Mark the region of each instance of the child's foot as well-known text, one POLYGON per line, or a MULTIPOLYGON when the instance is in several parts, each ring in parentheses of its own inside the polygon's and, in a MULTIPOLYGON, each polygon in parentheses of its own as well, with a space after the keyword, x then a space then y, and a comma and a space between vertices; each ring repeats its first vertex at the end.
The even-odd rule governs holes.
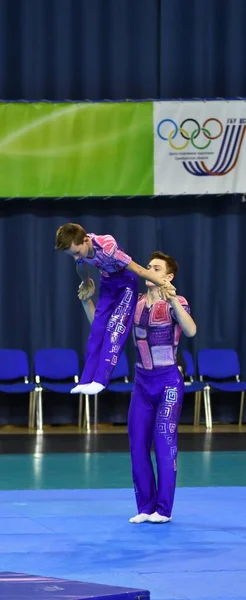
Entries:
POLYGON ((161 515, 157 512, 155 512, 149 516, 149 522, 154 523, 164 523, 169 522, 172 518, 173 517, 168 517, 161 515))
POLYGON ((129 519, 130 524, 131 523, 136 523, 138 524, 143 523, 149 521, 150 515, 143 513, 141 513, 129 519))
POLYGON ((84 389, 88 387, 90 384, 88 383, 86 384, 79 384, 70 391, 71 394, 79 394, 84 393, 84 389))
POLYGON ((101 384, 93 381, 85 386, 82 387, 84 387, 83 392, 83 394, 88 395, 95 395, 101 392, 106 387, 101 384))

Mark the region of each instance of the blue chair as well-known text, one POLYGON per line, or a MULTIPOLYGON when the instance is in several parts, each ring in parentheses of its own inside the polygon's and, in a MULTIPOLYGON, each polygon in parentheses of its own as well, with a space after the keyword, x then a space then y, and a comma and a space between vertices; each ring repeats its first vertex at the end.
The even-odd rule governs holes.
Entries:
POLYGON ((123 393, 127 392, 131 393, 133 388, 133 383, 129 381, 129 365, 126 353, 123 351, 112 373, 109 386, 107 388, 109 391, 123 393))
POLYGON ((201 402, 201 398, 202 392, 204 397, 205 417, 207 413, 206 408, 206 396, 207 392, 206 388, 207 386, 202 382, 196 380, 195 364, 191 353, 186 350, 182 350, 182 354, 185 365, 184 381, 185 389, 185 393, 194 393, 195 397, 194 415, 193 424, 195 427, 200 425, 201 402))
POLYGON ((212 417, 210 391, 211 389, 226 392, 240 392, 241 394, 239 417, 238 423, 241 427, 242 424, 246 386, 246 382, 240 381, 240 363, 238 355, 236 351, 232 349, 206 349, 198 351, 198 369, 201 382, 206 378, 208 379, 207 383, 208 389, 207 397, 208 401, 208 412, 209 428, 212 428, 212 417), (227 381, 233 377, 234 381, 227 381))
POLYGON ((8 394, 29 394, 29 412, 28 427, 34 427, 35 394, 35 384, 29 382, 29 367, 27 354, 23 350, 7 349, 0 349, 0 392, 8 394))
MULTIPOLYGON (((111 376, 109 385, 107 387, 107 391, 114 393, 122 394, 127 393, 131 393, 133 389, 133 383, 129 381, 129 366, 127 357, 125 352, 123 351, 113 371, 111 376)), ((98 417, 98 413, 97 394, 94 398, 94 419, 95 427, 97 427, 98 417)))
MULTIPOLYGON (((79 382, 79 362, 77 352, 71 349, 62 349, 52 348, 50 349, 41 349, 35 352, 34 359, 34 369, 36 385, 37 406, 36 404, 37 426, 39 431, 43 431, 43 420, 42 393, 44 390, 63 394, 65 393, 70 394, 71 389, 79 382)), ((79 393, 78 422, 78 426, 81 427, 83 403, 83 395, 79 393)), ((88 408, 89 400, 87 396, 85 407, 87 430, 90 431, 89 420, 89 412, 88 408)))

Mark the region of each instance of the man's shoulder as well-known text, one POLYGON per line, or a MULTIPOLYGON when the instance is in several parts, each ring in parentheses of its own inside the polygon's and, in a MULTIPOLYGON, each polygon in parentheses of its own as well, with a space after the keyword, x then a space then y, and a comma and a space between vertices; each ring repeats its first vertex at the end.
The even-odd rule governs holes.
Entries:
POLYGON ((188 306, 189 304, 186 298, 182 296, 178 295, 177 296, 177 297, 181 305, 185 305, 188 306))
POLYGON ((146 300, 146 294, 142 293, 139 293, 138 296, 138 302, 145 302, 146 300))

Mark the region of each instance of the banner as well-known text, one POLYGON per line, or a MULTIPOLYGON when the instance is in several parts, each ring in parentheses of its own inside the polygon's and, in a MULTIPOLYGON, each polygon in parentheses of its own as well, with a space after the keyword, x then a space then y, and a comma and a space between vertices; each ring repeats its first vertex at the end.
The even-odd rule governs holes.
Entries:
POLYGON ((246 101, 173 101, 171 102, 154 102, 154 195, 197 194, 205 194, 246 193, 246 101))
POLYGON ((43 103, 18 103, 0 104, 0 197, 59 197, 152 195, 154 186, 153 175, 153 106, 151 102, 141 103, 126 102, 124 103, 63 103, 59 104, 43 103))
POLYGON ((246 101, 216 101, 135 102, 103 103, 0 103, 0 198, 31 197, 147 196, 161 195, 246 193, 246 101))

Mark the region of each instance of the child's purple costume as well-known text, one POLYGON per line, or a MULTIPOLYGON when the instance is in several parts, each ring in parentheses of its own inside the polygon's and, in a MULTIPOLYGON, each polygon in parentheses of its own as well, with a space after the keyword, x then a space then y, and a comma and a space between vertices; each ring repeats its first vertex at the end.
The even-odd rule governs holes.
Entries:
MULTIPOLYGON (((183 378, 176 364, 176 357, 179 340, 182 331, 176 320, 174 311, 166 301, 162 300, 156 303, 149 309, 146 304, 146 295, 139 296, 134 321, 134 337, 137 354, 136 374, 130 407, 128 425, 131 453, 133 478, 138 509, 139 513, 151 514, 155 512, 167 517, 171 517, 175 491, 177 463, 177 431, 184 391, 183 378), (156 456, 158 477, 157 487, 151 457, 151 448, 153 441, 156 456)), ((190 311, 187 301, 182 297, 178 297, 185 310, 189 313, 190 311)))
POLYGON ((79 384, 86 384, 95 381, 106 387, 109 382, 111 374, 120 356, 131 328, 138 297, 138 291, 137 276, 132 272, 125 269, 132 260, 117 244, 114 238, 109 235, 97 236, 93 234, 89 234, 95 253, 93 258, 80 259, 78 263, 86 262, 98 267, 101 275, 100 282, 100 293, 88 341, 84 369, 79 384))

